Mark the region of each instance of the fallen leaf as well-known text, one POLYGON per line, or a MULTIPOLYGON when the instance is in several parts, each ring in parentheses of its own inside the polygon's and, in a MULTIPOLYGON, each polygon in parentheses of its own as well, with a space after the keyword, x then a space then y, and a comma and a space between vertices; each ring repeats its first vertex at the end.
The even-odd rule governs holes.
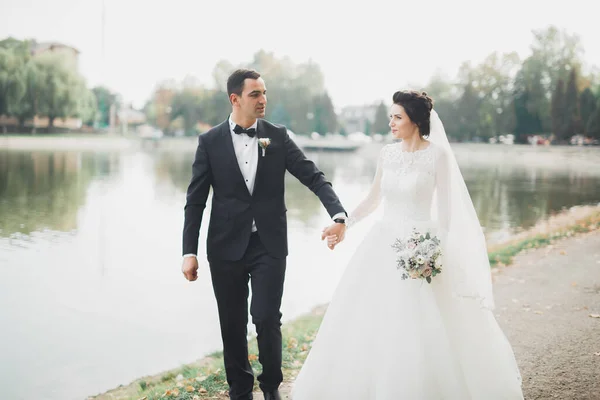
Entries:
POLYGON ((258 356, 255 354, 249 354, 248 356, 248 360, 250 361, 254 361, 258 360, 258 356))
POLYGON ((576 287, 577 286, 577 282, 573 282, 572 281, 571 286, 576 287))
POLYGON ((192 399, 193 400, 200 400, 200 397, 196 395, 194 395, 192 399))
POLYGON ((589 317, 594 318, 600 318, 600 314, 589 314, 589 317))
POLYGON ((147 396, 142 397, 144 398, 137 399, 140 400, 147 400, 147 396))
POLYGON ((204 376, 199 376, 194 379, 198 382, 202 382, 204 381, 209 377, 204 376))
POLYGON ((201 387, 198 390, 198 392, 201 394, 205 394, 209 392, 205 389, 206 388, 201 387))
POLYGON ((191 392, 192 392, 196 389, 192 386, 186 386, 185 389, 188 393, 191 392))
POLYGON ((172 395, 177 396, 179 396, 180 393, 178 389, 173 389, 172 391, 172 395))
POLYGON ((567 254, 565 250, 561 250, 560 253, 562 255, 566 255, 567 254))
POLYGON ((544 313, 541 311, 534 311, 534 313, 540 315, 544 313))
POLYGON ((302 345, 301 350, 302 351, 306 351, 308 350, 308 346, 306 343, 302 345))

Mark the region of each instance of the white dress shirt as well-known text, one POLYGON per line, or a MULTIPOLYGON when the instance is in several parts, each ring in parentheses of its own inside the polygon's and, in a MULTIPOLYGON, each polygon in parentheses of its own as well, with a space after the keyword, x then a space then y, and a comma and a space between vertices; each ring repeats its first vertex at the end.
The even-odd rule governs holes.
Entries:
MULTIPOLYGON (((236 125, 230 114, 229 120, 230 132, 232 139, 234 150, 238 163, 239 167, 249 192, 252 195, 254 187, 258 162, 258 139, 257 135, 251 138, 246 133, 237 134, 233 131, 236 125)), ((253 219, 252 226, 252 232, 256 232, 257 230, 255 221, 253 219)), ((257 119, 253 125, 245 129, 257 128, 257 119)))
MULTIPOLYGON (((233 129, 235 128, 236 124, 230 115, 229 120, 230 132, 232 139, 234 150, 239 167, 249 192, 252 195, 254 188, 259 155, 258 150, 258 136, 250 137, 246 134, 236 134, 233 129)), ((338 213, 331 219, 341 218, 346 219, 345 213, 338 213)), ((252 232, 256 232, 257 230, 255 221, 253 219, 252 224, 252 232)), ((248 129, 252 128, 257 129, 257 121, 255 121, 253 125, 243 129, 248 129)), ((184 257, 196 256, 196 254, 185 254, 184 257)))

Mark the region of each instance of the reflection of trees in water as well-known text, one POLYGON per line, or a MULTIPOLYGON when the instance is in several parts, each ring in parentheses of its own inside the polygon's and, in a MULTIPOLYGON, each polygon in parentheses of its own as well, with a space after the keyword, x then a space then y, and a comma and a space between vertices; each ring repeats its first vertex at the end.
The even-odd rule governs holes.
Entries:
MULTIPOLYGON (((352 153, 341 153, 309 152, 305 155, 313 161, 324 174, 327 179, 333 183, 334 190, 341 186, 357 184, 366 185, 370 184, 375 174, 376 166, 376 157, 378 152, 373 159, 370 154, 352 153)), ((323 207, 318 197, 296 179, 290 174, 286 174, 286 203, 289 213, 302 222, 307 223, 313 218, 318 215, 323 207)), ((343 197, 341 202, 344 203, 343 197)))
MULTIPOLYGON (((362 156, 357 153, 350 154, 346 153, 327 153, 311 152, 306 154, 308 158, 314 161, 323 172, 328 180, 334 182, 334 187, 364 181, 370 184, 375 173, 376 162, 362 156)), ((155 170, 157 181, 161 184, 170 184, 185 194, 191 177, 191 168, 195 153, 178 153, 164 152, 156 154, 155 170)), ((286 189, 285 200, 289 215, 303 222, 307 223, 321 212, 322 206, 317 196, 308 189, 293 176, 288 173, 285 179, 286 189)))
MULTIPOLYGON (((541 218, 567 207, 580 204, 600 202, 600 174, 586 173, 582 170, 549 168, 547 164, 515 164, 503 162, 504 154, 494 155, 495 147, 486 147, 491 154, 479 155, 483 159, 476 162, 469 159, 478 154, 466 147, 458 149, 465 155, 461 168, 478 214, 482 224, 488 231, 509 230, 532 226, 541 218)), ((315 162, 337 189, 353 186, 361 191, 368 190, 376 171, 376 162, 381 146, 373 144, 353 153, 306 152, 307 157, 315 162)), ((288 215, 307 224, 322 212, 322 205, 317 197, 290 174, 286 174, 286 203, 288 210, 288 215)), ((158 182, 169 182, 184 194, 189 183, 194 153, 163 153, 157 155, 156 170, 158 182)), ((348 199, 342 198, 343 203, 348 204, 348 199)))
POLYGON ((156 155, 155 168, 155 173, 157 181, 163 184, 166 183, 172 184, 176 188, 184 192, 186 192, 191 179, 192 167, 195 155, 193 152, 184 152, 180 153, 176 152, 161 152, 156 155))
POLYGON ((511 230, 530 227, 542 218, 574 205, 596 203, 600 198, 600 177, 575 171, 551 172, 541 168, 533 168, 498 166, 486 168, 464 168, 463 172, 476 209, 482 225, 489 230, 507 229, 511 230))
POLYGON ((107 154, 85 154, 73 152, 10 152, 0 152, 0 235, 6 236, 18 232, 26 234, 43 229, 50 229, 60 231, 69 231, 76 228, 76 218, 78 209, 84 202, 87 188, 93 177, 109 175, 113 167, 107 154))

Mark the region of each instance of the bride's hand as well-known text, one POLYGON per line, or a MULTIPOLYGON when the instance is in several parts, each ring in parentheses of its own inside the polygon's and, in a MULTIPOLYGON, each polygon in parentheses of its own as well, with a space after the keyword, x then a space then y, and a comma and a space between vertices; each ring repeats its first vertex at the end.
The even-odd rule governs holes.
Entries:
POLYGON ((327 239, 327 245, 332 251, 335 247, 335 246, 344 240, 346 228, 345 224, 338 223, 334 223, 328 227, 324 228, 322 232, 322 240, 327 239))
POLYGON ((337 235, 333 235, 331 236, 327 236, 327 245, 332 251, 338 243, 338 240, 337 235))

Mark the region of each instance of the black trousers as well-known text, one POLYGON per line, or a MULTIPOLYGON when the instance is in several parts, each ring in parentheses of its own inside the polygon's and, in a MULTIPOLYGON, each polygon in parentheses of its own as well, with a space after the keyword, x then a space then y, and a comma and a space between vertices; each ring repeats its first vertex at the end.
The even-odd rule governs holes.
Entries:
POLYGON ((281 368, 282 356, 281 317, 280 308, 287 260, 271 257, 262 243, 257 233, 252 233, 248 247, 242 259, 238 261, 209 260, 214 293, 217 301, 224 352, 224 361, 227 380, 230 387, 230 399, 252 399, 252 391, 254 383, 254 375, 248 359, 248 349, 247 338, 249 281, 252 288, 252 296, 250 310, 252 321, 256 328, 260 362, 262 366, 262 372, 258 377, 260 388, 265 392, 277 390, 283 379, 281 368))

